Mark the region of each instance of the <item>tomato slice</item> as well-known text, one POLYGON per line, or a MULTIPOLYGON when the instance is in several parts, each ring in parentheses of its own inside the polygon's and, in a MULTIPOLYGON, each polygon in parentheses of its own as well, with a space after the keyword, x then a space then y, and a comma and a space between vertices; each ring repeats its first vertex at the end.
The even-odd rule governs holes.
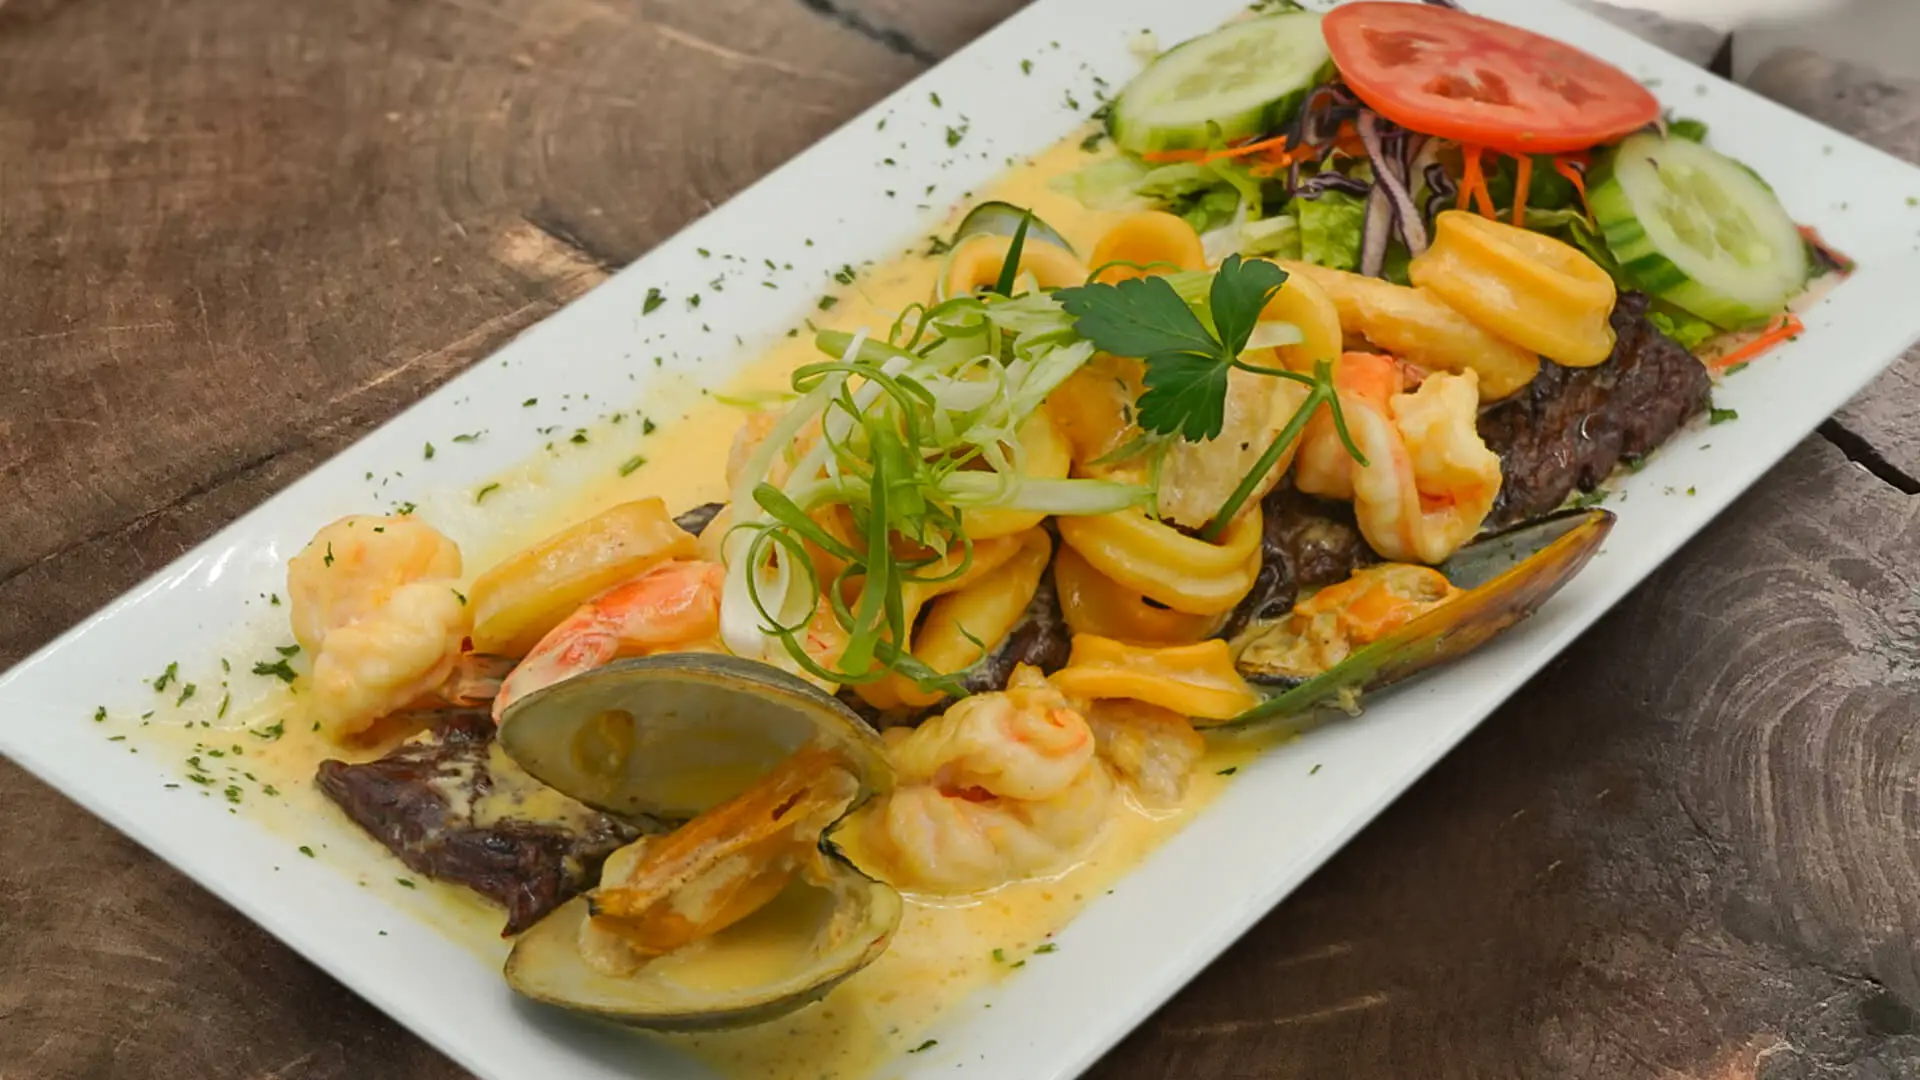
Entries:
POLYGON ((1622 70, 1571 46, 1517 27, 1448 8, 1377 0, 1354 0, 1326 14, 1322 26, 1334 62, 1351 89, 1379 114, 1408 129, 1511 153, 1554 154, 1583 149, 1617 139, 1657 119, 1660 106, 1652 94, 1622 70))

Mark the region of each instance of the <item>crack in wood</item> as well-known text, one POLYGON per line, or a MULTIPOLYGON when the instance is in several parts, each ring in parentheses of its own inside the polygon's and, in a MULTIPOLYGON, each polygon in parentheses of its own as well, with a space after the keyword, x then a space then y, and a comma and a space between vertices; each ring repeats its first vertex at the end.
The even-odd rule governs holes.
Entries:
POLYGON ((1841 451, 1847 458, 1881 481, 1908 495, 1920 495, 1920 479, 1908 473, 1882 455, 1866 438, 1848 428, 1836 419, 1828 419, 1818 428, 1818 434, 1841 451))
POLYGON ((9 570, 0 571, 0 589, 4 589, 13 580, 54 559, 97 542, 136 531, 158 518, 201 496, 206 495, 247 474, 268 465, 281 456, 305 446, 310 440, 302 438, 253 455, 218 472, 128 519, 94 531, 52 549, 9 570))
POLYGON ((943 59, 939 54, 915 41, 906 33, 898 28, 881 25, 833 0, 799 0, 801 6, 885 47, 892 51, 931 66, 943 59))
POLYGON ((577 254, 580 258, 609 273, 615 273, 633 261, 633 256, 607 250, 584 237, 571 225, 544 205, 522 216, 523 220, 530 226, 577 254))

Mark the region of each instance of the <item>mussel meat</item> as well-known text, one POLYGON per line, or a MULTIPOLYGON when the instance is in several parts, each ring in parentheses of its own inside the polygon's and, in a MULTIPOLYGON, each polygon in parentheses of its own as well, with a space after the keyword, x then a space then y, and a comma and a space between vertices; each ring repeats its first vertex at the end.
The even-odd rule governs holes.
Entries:
POLYGON ((1437 665, 1463 657, 1530 615, 1586 566, 1617 520, 1610 511, 1590 509, 1561 512, 1484 538, 1464 548, 1439 568, 1386 563, 1358 570, 1346 582, 1320 590, 1283 618, 1254 625, 1236 641, 1238 669, 1249 683, 1274 692, 1266 701, 1226 723, 1233 725, 1302 715, 1332 704, 1351 708, 1361 692, 1385 687, 1437 665))
POLYGON ((884 952, 903 914, 899 893, 853 867, 830 840, 835 826, 869 797, 892 788, 892 770, 877 734, 838 701, 799 679, 762 664, 716 654, 668 654, 618 662, 537 691, 514 703, 501 718, 500 746, 530 774, 572 798, 618 815, 684 822, 670 833, 641 839, 608 857, 597 887, 547 916, 517 941, 505 968, 509 985, 530 998, 644 1027, 685 1031, 763 1023, 817 1000, 884 952))

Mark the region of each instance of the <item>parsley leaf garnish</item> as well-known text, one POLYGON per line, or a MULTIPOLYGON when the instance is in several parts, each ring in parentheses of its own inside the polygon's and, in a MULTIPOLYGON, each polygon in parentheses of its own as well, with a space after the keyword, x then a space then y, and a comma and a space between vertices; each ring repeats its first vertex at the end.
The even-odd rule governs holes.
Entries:
POLYGON ((1210 290, 1209 302, 1216 332, 1224 346, 1229 360, 1235 359, 1246 347, 1266 305, 1284 285, 1288 276, 1278 265, 1265 260, 1241 261, 1237 255, 1228 258, 1214 278, 1210 290))
POLYGON ((1217 438, 1223 429, 1229 375, 1234 368, 1300 382, 1313 388, 1307 399, 1202 532, 1203 538, 1216 538, 1322 404, 1329 406, 1338 432, 1349 453, 1364 465, 1364 457, 1350 439, 1333 385, 1331 361, 1320 360, 1313 375, 1247 364, 1239 359, 1272 296, 1286 284, 1287 272, 1267 260, 1244 260, 1235 253, 1222 264, 1211 283, 1207 306, 1213 323, 1210 328, 1163 277, 1138 278, 1113 284, 1095 283, 1055 292, 1064 310, 1076 318, 1075 331, 1106 353, 1143 360, 1145 389, 1137 404, 1137 423, 1147 432, 1198 442, 1217 438))
POLYGON ((1191 443, 1216 438, 1224 428, 1225 400, 1231 368, 1214 357, 1195 353, 1169 351, 1155 354, 1147 366, 1144 378, 1145 391, 1139 399, 1139 422, 1146 430, 1167 434, 1177 433, 1191 443))

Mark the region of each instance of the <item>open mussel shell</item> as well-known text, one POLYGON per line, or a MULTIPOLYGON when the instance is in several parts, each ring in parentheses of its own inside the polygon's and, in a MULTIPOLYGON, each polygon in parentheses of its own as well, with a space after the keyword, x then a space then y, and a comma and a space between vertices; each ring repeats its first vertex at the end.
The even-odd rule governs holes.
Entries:
MULTIPOLYGON (((1233 726, 1306 715, 1327 706, 1351 706, 1362 692, 1379 689, 1467 655, 1528 617, 1576 575, 1596 553, 1617 518, 1605 509, 1567 510, 1483 538, 1463 548, 1438 568, 1462 593, 1424 613, 1321 674, 1282 691, 1224 725, 1233 726)), ((1262 682, 1260 671, 1242 671, 1256 686, 1262 682)))
POLYGON ((770 973, 763 954, 750 963, 755 977, 730 986, 714 977, 728 962, 675 966, 665 957, 629 975, 610 975, 585 961, 579 944, 590 911, 587 897, 575 897, 518 938, 506 964, 505 977, 514 990, 533 1000, 647 1029, 675 1031, 721 1030, 768 1022, 817 1001, 885 952, 902 916, 903 902, 895 890, 864 878, 849 866, 846 887, 806 894, 795 885, 773 905, 787 910, 753 917, 778 924, 812 922, 816 938, 795 941, 779 951, 797 959, 782 970, 770 973))
MULTIPOLYGON (((874 793, 891 788, 892 772, 877 734, 841 703, 805 682, 762 664, 711 654, 672 654, 618 662, 533 693, 506 709, 498 738, 503 749, 534 777, 580 801, 618 815, 680 822, 736 798, 784 764, 789 773, 804 766, 787 759, 804 747, 830 751, 856 782, 841 819, 874 793)), ((646 1028, 696 1031, 769 1021, 817 1000, 886 951, 904 909, 897 891, 864 875, 828 840, 829 824, 814 847, 801 848, 807 871, 790 876, 772 899, 716 932, 624 969, 588 957, 597 890, 560 907, 518 938, 504 970, 510 986, 528 998, 646 1028)))
POLYGON ((686 820, 740 793, 805 744, 816 743, 843 752, 869 794, 892 787, 892 771, 878 735, 842 702, 794 676, 767 665, 721 654, 675 653, 619 661, 548 686, 513 703, 501 717, 500 746, 532 776, 573 799, 615 815, 633 819, 686 820))

